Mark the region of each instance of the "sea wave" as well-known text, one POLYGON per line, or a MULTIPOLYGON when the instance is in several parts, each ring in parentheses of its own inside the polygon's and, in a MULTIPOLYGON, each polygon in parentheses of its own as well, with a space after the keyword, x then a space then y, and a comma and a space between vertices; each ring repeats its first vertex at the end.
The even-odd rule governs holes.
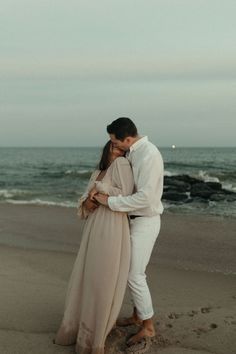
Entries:
MULTIPOLYGON (((92 174, 92 170, 78 170, 68 169, 70 170, 56 171, 45 171, 40 174, 41 177, 45 178, 54 179, 54 178, 57 179, 69 177, 78 177, 82 179, 86 179, 90 178, 91 174, 92 174)), ((37 177, 38 177, 38 175, 34 176, 37 177)))
POLYGON ((167 170, 164 171, 164 176, 170 177, 175 176, 179 175, 178 174, 178 173, 171 172, 167 170))
POLYGON ((236 186, 232 185, 234 184, 228 183, 224 183, 223 181, 222 186, 223 188, 229 191, 232 191, 236 193, 236 186))
POLYGON ((77 203, 69 201, 60 202, 48 201, 39 199, 27 200, 19 200, 7 199, 3 202, 11 203, 9 204, 27 205, 36 205, 55 206, 70 207, 68 208, 76 207, 77 205, 77 203))
POLYGON ((217 171, 222 170, 227 173, 232 174, 232 170, 236 169, 235 168, 235 163, 231 163, 227 162, 227 164, 217 161, 219 162, 208 161, 204 161, 200 160, 202 161, 187 162, 177 161, 165 161, 165 166, 169 168, 180 169, 185 168, 189 168, 194 169, 194 170, 203 168, 205 169, 217 171))
POLYGON ((212 176, 211 176, 206 172, 208 171, 200 170, 198 173, 198 175, 196 177, 204 181, 205 182, 215 182, 220 183, 220 182, 219 178, 212 176))
POLYGON ((64 175, 74 176, 78 176, 84 178, 90 177, 92 172, 91 170, 66 170, 64 173, 64 175))
POLYGON ((32 193, 28 190, 12 189, 0 189, 0 199, 3 198, 11 198, 20 196, 29 195, 32 193))

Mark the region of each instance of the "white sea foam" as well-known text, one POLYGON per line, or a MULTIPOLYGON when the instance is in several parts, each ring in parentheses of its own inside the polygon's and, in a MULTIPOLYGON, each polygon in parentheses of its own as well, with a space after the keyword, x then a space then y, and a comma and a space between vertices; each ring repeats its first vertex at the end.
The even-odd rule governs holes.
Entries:
POLYGON ((232 185, 234 184, 228 183, 224 183, 223 181, 222 186, 223 188, 229 191, 232 191, 236 193, 236 186, 232 185))
POLYGON ((77 205, 77 203, 71 202, 70 201, 60 202, 47 201, 38 199, 28 200, 30 201, 22 200, 18 200, 6 199, 5 202, 13 204, 26 205, 40 205, 55 206, 72 207, 76 207, 77 205))
POLYGON ((87 170, 85 169, 83 170, 66 170, 65 173, 67 175, 82 175, 86 174, 91 173, 91 170, 87 170))
POLYGON ((7 190, 8 189, 3 189, 1 190, 0 191, 0 197, 9 198, 10 198, 14 195, 7 190))
POLYGON ((205 182, 216 182, 220 183, 220 182, 219 178, 211 176, 209 176, 207 172, 202 170, 200 170, 197 177, 204 181, 205 182))
POLYGON ((11 198, 15 196, 25 195, 27 194, 31 194, 30 191, 17 189, 1 189, 0 192, 0 197, 7 198, 11 198))
POLYGON ((170 177, 175 176, 179 175, 178 174, 178 173, 171 172, 167 170, 164 171, 164 176, 170 177))

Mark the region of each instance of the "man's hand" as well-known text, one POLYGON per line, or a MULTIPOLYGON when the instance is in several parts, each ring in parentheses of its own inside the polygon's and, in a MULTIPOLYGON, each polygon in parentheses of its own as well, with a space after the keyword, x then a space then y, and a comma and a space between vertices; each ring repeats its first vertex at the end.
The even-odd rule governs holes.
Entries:
POLYGON ((84 202, 83 204, 85 207, 89 212, 93 212, 97 207, 98 209, 98 204, 97 206, 96 202, 90 200, 89 196, 84 202))
POLYGON ((108 206, 108 197, 109 197, 108 195, 104 195, 104 194, 99 193, 95 195, 94 198, 96 200, 101 204, 105 206, 108 206))

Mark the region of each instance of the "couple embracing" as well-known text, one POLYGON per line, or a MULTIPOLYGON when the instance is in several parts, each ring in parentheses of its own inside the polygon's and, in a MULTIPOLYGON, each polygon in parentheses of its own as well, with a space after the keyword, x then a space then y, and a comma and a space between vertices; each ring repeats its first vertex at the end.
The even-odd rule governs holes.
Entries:
POLYGON ((122 117, 117 119, 107 126, 107 131, 111 139, 104 146, 100 161, 97 168, 92 174, 86 190, 79 202, 78 215, 85 220, 81 244, 72 272, 67 289, 63 319, 53 343, 61 345, 76 345, 76 353, 83 354, 104 354, 106 337, 115 326, 138 325, 138 331, 127 340, 127 352, 139 353, 147 351, 155 335, 153 319, 154 314, 151 296, 146 280, 145 272, 156 240, 160 230, 160 216, 164 210, 161 201, 163 189, 163 161, 160 153, 156 146, 150 142, 146 136, 140 136, 135 125, 131 119, 122 117), (130 291, 133 305, 133 312, 130 318, 118 318, 125 292, 127 283, 130 291))

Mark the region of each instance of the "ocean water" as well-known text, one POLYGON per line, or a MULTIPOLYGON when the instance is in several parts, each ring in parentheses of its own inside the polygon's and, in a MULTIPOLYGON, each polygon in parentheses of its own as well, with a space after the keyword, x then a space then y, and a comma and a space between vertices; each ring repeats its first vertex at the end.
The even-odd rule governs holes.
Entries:
MULTIPOLYGON (((60 148, 0 148, 0 202, 4 203, 25 204, 59 205, 63 206, 72 207, 76 206, 79 198, 87 184, 89 178, 99 159, 101 152, 101 148, 92 147, 60 148)), ((186 175, 198 178, 203 181, 209 181, 220 182, 223 188, 229 191, 236 192, 236 148, 159 148, 163 156, 165 167, 165 176, 171 176, 186 175)), ((164 207, 167 212, 172 212, 196 214, 209 214, 236 217, 236 202, 223 200, 219 201, 204 201, 200 200, 189 203, 164 201, 164 207)))

